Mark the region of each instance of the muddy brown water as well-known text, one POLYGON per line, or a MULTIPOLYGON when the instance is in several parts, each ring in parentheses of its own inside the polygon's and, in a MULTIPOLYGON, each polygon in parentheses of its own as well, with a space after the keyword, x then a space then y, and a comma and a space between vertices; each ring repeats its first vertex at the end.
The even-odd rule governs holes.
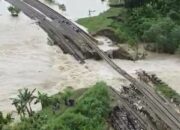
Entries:
MULTIPOLYGON (((104 61, 87 60, 86 64, 80 65, 72 56, 68 55, 64 55, 58 47, 54 46, 49 46, 47 43, 47 34, 38 26, 33 21, 28 18, 22 13, 16 18, 12 18, 6 8, 10 5, 2 0, 0 0, 0 111, 9 112, 15 110, 11 103, 10 97, 16 97, 18 89, 25 88, 33 89, 36 88, 41 91, 48 93, 50 95, 62 90, 67 86, 71 86, 76 89, 86 87, 93 84, 98 81, 105 81, 117 89, 119 89, 122 84, 128 84, 128 82, 111 69, 104 61)), ((148 59, 135 62, 124 60, 114 60, 116 63, 130 73, 134 74, 136 69, 144 69, 149 72, 154 72, 166 82, 168 83, 176 90, 180 93, 180 58, 176 57, 177 56, 151 54, 148 59)), ((78 4, 77 4, 78 0, 73 0, 77 6, 73 6, 72 0, 64 0, 64 2, 70 2, 66 5, 67 7, 67 12, 63 12, 74 19, 82 17, 87 17, 88 15, 87 9, 91 7, 93 6, 87 2, 91 2, 93 1, 85 0, 79 0, 81 2, 85 2, 87 8, 83 10, 84 6, 81 10, 85 12, 76 13, 74 10, 78 10, 78 4), (70 8, 73 8, 71 12, 70 8)), ((98 9, 102 6, 99 5, 92 9, 99 10, 99 13, 107 9, 103 4, 102 9, 98 9)), ((101 0, 94 0, 99 1, 101 0)))

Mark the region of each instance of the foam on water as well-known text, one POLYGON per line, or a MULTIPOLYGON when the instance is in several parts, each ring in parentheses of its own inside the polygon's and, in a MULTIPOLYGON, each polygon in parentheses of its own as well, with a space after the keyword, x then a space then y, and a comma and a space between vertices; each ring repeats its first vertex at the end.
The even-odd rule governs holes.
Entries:
MULTIPOLYGON (((67 86, 71 86, 76 89, 86 87, 95 83, 95 82, 103 80, 117 89, 119 89, 122 84, 128 84, 128 82, 111 69, 104 61, 87 60, 86 64, 84 65, 79 64, 72 56, 68 55, 64 55, 61 50, 57 47, 52 47, 47 44, 47 34, 38 26, 33 21, 28 18, 22 13, 16 18, 11 17, 7 10, 8 4, 1 0, 0 3, 0 111, 8 112, 14 109, 9 98, 13 97, 17 95, 17 90, 25 87, 31 89, 37 88, 37 89, 49 94, 53 94, 64 89, 67 86)), ((153 72, 157 74, 166 82, 168 83, 176 90, 180 93, 180 87, 179 89, 180 81, 180 63, 180 59, 173 56, 165 55, 154 55, 146 60, 135 62, 124 60, 115 60, 116 63, 131 74, 134 74, 136 69, 144 69, 147 71, 153 72)), ((72 6, 70 1, 67 6, 72 6)), ((76 10, 79 4, 73 8, 76 10)), ((74 14, 70 15, 73 16, 74 14)))

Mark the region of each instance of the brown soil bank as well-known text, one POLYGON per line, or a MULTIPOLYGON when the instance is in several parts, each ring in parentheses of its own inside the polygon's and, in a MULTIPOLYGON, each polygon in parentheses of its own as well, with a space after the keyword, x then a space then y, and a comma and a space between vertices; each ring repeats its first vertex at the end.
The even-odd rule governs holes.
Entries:
POLYGON ((91 35, 95 36, 99 35, 108 37, 110 39, 114 42, 117 43, 121 41, 121 40, 117 35, 112 29, 107 28, 105 29, 100 30, 93 34, 91 35))

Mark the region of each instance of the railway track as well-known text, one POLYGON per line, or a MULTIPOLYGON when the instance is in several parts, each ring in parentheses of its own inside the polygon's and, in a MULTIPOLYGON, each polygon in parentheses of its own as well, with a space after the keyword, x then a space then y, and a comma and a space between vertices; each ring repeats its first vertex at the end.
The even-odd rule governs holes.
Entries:
POLYGON ((59 29, 54 26, 51 21, 46 18, 46 16, 37 11, 33 8, 25 3, 18 0, 6 0, 6 1, 19 8, 23 11, 23 13, 27 15, 29 17, 34 20, 38 20, 38 22, 39 26, 45 30, 51 38, 55 40, 58 46, 66 53, 68 53, 74 56, 76 60, 81 61, 79 62, 84 63, 84 57, 77 48, 74 44, 73 44, 66 38, 64 36, 59 29))
MULTIPOLYGON (((78 57, 80 56, 74 51, 74 46, 69 45, 67 46, 65 40, 64 42, 64 37, 60 37, 62 34, 52 25, 50 21, 44 19, 47 15, 50 19, 54 20, 58 19, 59 21, 63 21, 67 24, 64 25, 71 31, 75 32, 79 35, 82 39, 86 41, 86 42, 94 51, 98 53, 100 57, 106 61, 113 69, 124 77, 128 80, 143 94, 145 99, 147 103, 159 118, 164 122, 173 130, 180 130, 180 117, 175 111, 169 104, 164 104, 162 100, 157 96, 153 89, 149 88, 146 84, 143 83, 138 81, 121 68, 116 64, 102 51, 98 48, 96 40, 95 40, 74 24, 74 23, 67 19, 63 16, 50 8, 37 0, 24 0, 24 3, 19 0, 5 0, 21 9, 23 12, 31 18, 34 19, 34 17, 39 19, 41 20, 39 25, 43 28, 45 28, 44 30, 50 33, 51 33, 52 30, 52 35, 57 34, 57 39, 63 43, 63 47, 64 45, 69 52, 78 57), (23 6, 29 6, 26 4, 28 4, 35 8, 44 14, 45 15, 40 16, 40 12, 38 15, 38 11, 34 10, 33 8, 28 10, 28 9, 23 6), (58 35, 59 33, 60 35, 59 37, 58 35), (78 29, 79 31, 75 30, 78 29), (21 6, 18 5, 21 4, 21 6)), ((62 26, 62 24, 59 25, 62 26)), ((30 8, 32 7, 27 7, 30 8)))
POLYGON ((91 38, 91 40, 96 42, 97 41, 83 30, 80 28, 73 22, 57 12, 51 8, 44 4, 38 0, 23 0, 23 1, 32 6, 44 14, 48 17, 52 19, 53 20, 60 20, 58 21, 68 20, 69 24, 65 24, 65 21, 63 25, 64 26, 70 28, 71 28, 72 32, 75 32, 76 35, 78 33, 75 31, 79 30, 79 34, 80 33, 91 38))
POLYGON ((150 91, 150 89, 147 85, 137 81, 136 79, 131 76, 125 71, 118 66, 103 52, 94 44, 96 43, 90 42, 89 43, 98 53, 113 69, 130 81, 131 83, 135 85, 135 86, 140 92, 144 94, 146 99, 147 103, 159 117, 162 120, 173 130, 180 130, 180 118, 172 107, 163 103, 160 98, 156 95, 155 94, 152 89, 150 91))
MULTIPOLYGON (((83 40, 81 41, 79 46, 81 47, 81 51, 83 52, 84 50, 88 50, 88 52, 89 52, 93 55, 94 52, 92 48, 90 47, 92 46, 88 46, 87 42, 86 44, 86 39, 83 39, 79 34, 79 33, 83 33, 83 35, 86 35, 90 37, 91 36, 86 33, 86 32, 81 29, 71 21, 69 19, 67 22, 67 18, 66 18, 62 15, 61 15, 57 12, 52 9, 41 2, 37 0, 22 0, 26 3, 32 6, 37 9, 37 10, 41 12, 54 21, 59 21, 59 25, 63 27, 64 29, 69 31, 70 37, 74 35, 73 40, 78 41, 78 39, 79 39, 83 40)), ((97 41, 95 39, 91 38, 91 40, 97 41)))

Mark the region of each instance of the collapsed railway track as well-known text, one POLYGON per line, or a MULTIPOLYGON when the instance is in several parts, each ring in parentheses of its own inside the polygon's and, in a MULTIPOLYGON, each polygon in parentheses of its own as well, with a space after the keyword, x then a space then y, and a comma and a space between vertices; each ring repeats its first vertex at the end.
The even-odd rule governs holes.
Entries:
POLYGON ((29 17, 34 20, 38 20, 38 25, 45 31, 46 31, 50 38, 54 40, 57 45, 66 53, 68 53, 74 56, 76 60, 81 61, 79 62, 84 63, 85 58, 81 52, 79 50, 73 43, 72 45, 72 40, 69 40, 68 37, 64 37, 66 36, 62 33, 61 29, 56 27, 50 20, 46 18, 47 17, 36 10, 32 7, 23 2, 14 0, 7 0, 7 1, 15 6, 16 6, 22 10, 23 10, 23 13, 27 15, 29 17))
POLYGON ((22 1, 18 0, 5 0, 8 2, 22 10, 25 14, 31 18, 36 20, 37 18, 39 21, 39 26, 41 26, 50 36, 54 40, 56 40, 57 44, 62 48, 67 51, 71 54, 75 56, 75 58, 79 60, 84 61, 83 56, 76 50, 75 49, 76 47, 69 42, 65 41, 65 38, 61 31, 49 20, 45 18, 48 17, 53 21, 53 20, 57 20, 64 23, 59 23, 59 27, 60 29, 63 25, 68 31, 73 37, 78 38, 85 42, 88 46, 91 50, 91 48, 103 59, 117 72, 132 83, 144 96, 144 99, 158 117, 165 123, 173 130, 180 130, 180 117, 176 112, 168 103, 164 104, 162 100, 157 96, 153 89, 148 87, 147 85, 142 82, 140 82, 127 73, 126 71, 122 69, 116 64, 102 51, 98 48, 96 40, 95 40, 72 22, 63 16, 47 6, 37 0, 26 0, 22 1))

